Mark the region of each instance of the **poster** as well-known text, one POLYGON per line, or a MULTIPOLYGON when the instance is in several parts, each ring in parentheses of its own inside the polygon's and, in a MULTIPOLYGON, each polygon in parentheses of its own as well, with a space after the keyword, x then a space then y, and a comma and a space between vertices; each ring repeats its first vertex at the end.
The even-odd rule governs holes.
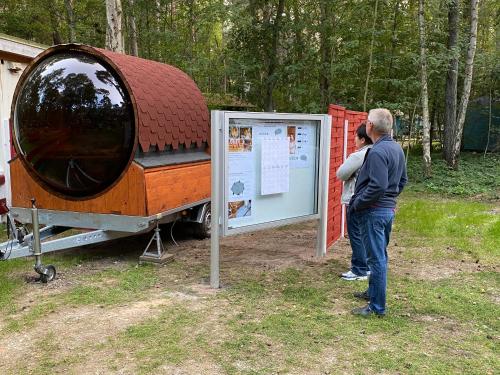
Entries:
POLYGON ((290 164, 289 155, 290 151, 288 138, 263 138, 261 141, 262 156, 261 157, 261 195, 267 195, 289 192, 289 168, 290 164))
POLYGON ((252 126, 243 126, 231 125, 229 128, 228 151, 228 211, 229 219, 233 219, 251 216, 251 203, 255 193, 255 163, 254 154, 253 131, 252 126))
POLYGON ((247 200, 253 198, 255 190, 254 186, 255 184, 255 166, 254 153, 244 150, 240 152, 228 152, 228 200, 231 201, 247 200))
POLYGON ((314 139, 313 135, 314 129, 311 125, 299 125, 295 126, 287 126, 287 134, 290 141, 289 149, 290 153, 290 168, 296 169, 297 168, 308 168, 311 166, 311 162, 314 156, 314 139))

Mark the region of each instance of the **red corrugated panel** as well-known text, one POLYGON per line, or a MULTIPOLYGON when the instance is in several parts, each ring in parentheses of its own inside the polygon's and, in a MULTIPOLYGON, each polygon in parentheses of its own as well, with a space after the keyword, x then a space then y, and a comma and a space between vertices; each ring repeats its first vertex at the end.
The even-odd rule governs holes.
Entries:
POLYGON ((334 242, 340 238, 341 230, 342 209, 340 204, 342 185, 335 175, 336 171, 343 161, 344 139, 344 120, 348 119, 347 150, 349 155, 354 149, 354 139, 355 131, 361 122, 366 120, 367 113, 347 110, 343 107, 336 105, 330 105, 328 109, 328 114, 332 115, 332 133, 330 153, 330 165, 329 188, 327 235, 328 246, 331 246, 334 242))

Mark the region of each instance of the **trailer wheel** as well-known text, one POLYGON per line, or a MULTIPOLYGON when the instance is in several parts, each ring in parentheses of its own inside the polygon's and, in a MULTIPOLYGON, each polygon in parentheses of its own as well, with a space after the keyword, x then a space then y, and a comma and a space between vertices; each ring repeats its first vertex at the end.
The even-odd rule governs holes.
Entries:
POLYGON ((56 274, 56 270, 54 266, 52 265, 47 265, 45 268, 45 273, 41 274, 40 275, 40 279, 42 283, 47 283, 55 279, 56 274))
POLYGON ((211 227, 211 207, 209 204, 203 215, 201 223, 195 223, 194 228, 194 233, 196 237, 202 239, 210 237, 211 227))

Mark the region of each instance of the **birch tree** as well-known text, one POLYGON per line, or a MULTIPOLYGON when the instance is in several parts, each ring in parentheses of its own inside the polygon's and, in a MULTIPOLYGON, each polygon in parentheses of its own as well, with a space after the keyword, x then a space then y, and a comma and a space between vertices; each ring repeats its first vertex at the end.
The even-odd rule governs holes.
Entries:
POLYGON ((130 30, 129 34, 130 50, 130 54, 133 56, 138 56, 138 43, 136 22, 135 13, 135 1, 133 0, 127 0, 129 1, 130 13, 128 20, 129 20, 129 26, 130 30))
POLYGON ((378 0, 375 0, 375 5, 373 18, 372 29, 372 33, 370 46, 369 55, 368 69, 365 84, 364 94, 363 101, 363 111, 366 111, 367 106, 367 102, 368 90, 373 61, 373 53, 375 37, 377 22, 378 4, 378 0))
POLYGON ((458 4, 456 0, 450 1, 449 22, 450 26, 449 39, 449 47, 453 55, 450 61, 446 89, 445 125, 444 156, 448 166, 454 169, 458 169, 458 164, 466 113, 472 84, 474 59, 477 41, 478 13, 478 0, 470 0, 470 23, 469 40, 466 59, 462 94, 460 104, 457 109, 457 99, 458 67, 459 59, 457 50, 458 30, 458 4))
POLYGON ((115 52, 124 53, 124 46, 122 28, 122 11, 121 0, 106 0, 106 16, 107 20, 106 37, 106 49, 110 50, 115 52))
POLYGON ((330 103, 330 74, 332 61, 331 54, 331 42, 333 31, 332 22, 331 5, 328 0, 320 0, 320 16, 321 20, 320 27, 320 59, 319 80, 321 100, 320 102, 322 107, 326 109, 330 103))
POLYGON ((466 113, 471 90, 472 85, 474 58, 476 49, 477 41, 478 13, 478 0, 471 0, 470 3, 471 20, 470 27, 469 43, 465 65, 465 72, 462 95, 461 98, 456 121, 456 128, 455 137, 452 150, 452 157, 449 163, 451 167, 455 169, 457 168, 461 145, 466 113))
POLYGON ((450 56, 446 81, 445 94, 445 117, 444 134, 443 155, 446 161, 451 161, 453 144, 455 138, 457 98, 458 66, 459 62, 458 39, 458 33, 459 9, 458 0, 450 0, 448 4, 448 52, 450 56))
POLYGON ((76 41, 76 32, 75 19, 73 5, 73 0, 64 0, 65 5, 67 14, 67 18, 69 30, 69 42, 72 43, 76 41))
POLYGON ((279 0, 274 21, 271 27, 272 28, 271 47, 268 56, 267 77, 265 87, 265 98, 264 107, 266 111, 271 112, 274 110, 273 92, 277 81, 276 70, 278 62, 278 46, 282 16, 284 10, 285 0, 279 0))
POLYGON ((427 72, 426 40, 425 21, 425 15, 424 0, 419 0, 418 23, 419 27, 420 47, 421 83, 421 99, 423 123, 423 135, 422 139, 423 151, 423 164, 424 174, 426 177, 430 177, 431 171, 430 136, 430 125, 429 116, 428 95, 427 72))

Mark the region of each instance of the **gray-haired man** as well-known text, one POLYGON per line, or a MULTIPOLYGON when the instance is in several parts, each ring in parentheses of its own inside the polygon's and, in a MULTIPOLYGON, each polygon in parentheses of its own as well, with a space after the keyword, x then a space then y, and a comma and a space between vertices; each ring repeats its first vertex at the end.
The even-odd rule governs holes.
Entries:
POLYGON ((371 272, 369 280, 369 287, 367 291, 355 294, 356 297, 370 301, 365 307, 357 308, 352 311, 354 315, 368 316, 372 314, 385 315, 387 275, 387 246, 389 241, 396 204, 396 198, 401 192, 407 181, 405 158, 401 146, 392 139, 391 134, 393 121, 391 113, 386 109, 378 108, 369 112, 366 128, 367 133, 374 143, 373 147, 366 155, 364 163, 360 170, 355 188, 355 192, 349 204, 349 214, 358 216, 363 234, 363 240, 368 256, 368 265, 371 272))

